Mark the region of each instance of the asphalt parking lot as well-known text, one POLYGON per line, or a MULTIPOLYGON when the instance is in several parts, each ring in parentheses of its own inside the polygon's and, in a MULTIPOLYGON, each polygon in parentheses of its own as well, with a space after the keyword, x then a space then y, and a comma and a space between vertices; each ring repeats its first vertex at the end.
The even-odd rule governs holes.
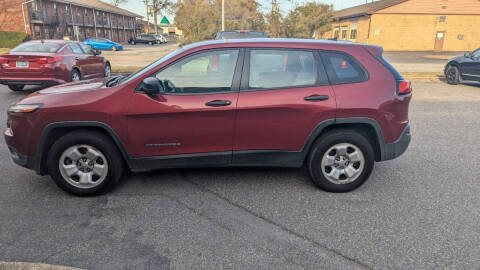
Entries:
MULTIPOLYGON (((413 140, 407 152, 396 160, 376 164, 370 180, 356 191, 345 194, 326 193, 316 188, 303 170, 280 168, 240 168, 167 170, 127 175, 113 192, 94 198, 73 197, 59 190, 47 176, 41 176, 13 164, 4 142, 0 146, 0 261, 36 262, 90 269, 384 269, 480 269, 480 178, 478 172, 480 168, 480 87, 476 85, 451 86, 441 82, 414 82, 414 95, 410 110, 413 140)), ((0 110, 4 112, 9 104, 30 92, 14 93, 0 85, 0 110)), ((5 129, 6 113, 0 113, 0 129, 5 129)))

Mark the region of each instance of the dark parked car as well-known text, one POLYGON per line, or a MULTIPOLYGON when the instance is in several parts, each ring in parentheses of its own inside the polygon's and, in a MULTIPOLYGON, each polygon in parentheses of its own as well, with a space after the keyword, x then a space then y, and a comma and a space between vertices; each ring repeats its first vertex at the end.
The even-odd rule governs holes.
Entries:
POLYGON ((130 38, 129 43, 133 45, 138 44, 146 44, 153 45, 158 43, 157 40, 157 38, 152 34, 142 34, 138 36, 130 38))
POLYGON ((472 52, 466 52, 463 56, 459 56, 449 60, 444 70, 445 75, 446 79, 449 84, 457 84, 463 81, 480 81, 480 48, 472 52))
POLYGON ((14 91, 19 91, 23 89, 25 85, 39 85, 44 87, 69 82, 101 77, 110 77, 111 69, 110 63, 104 57, 100 55, 100 51, 91 50, 91 47, 83 43, 70 41, 58 40, 42 40, 25 42, 14 48, 7 54, 0 55, 0 84, 8 85, 9 88, 14 91))
POLYGON ((238 39, 257 38, 268 38, 267 34, 264 32, 259 31, 239 30, 232 30, 228 31, 223 31, 219 32, 216 34, 214 39, 238 39))
POLYGON ((42 174, 49 174, 60 188, 77 195, 95 195, 113 186, 121 178, 124 167, 135 172, 166 168, 220 166, 260 166, 307 167, 314 182, 322 189, 334 192, 348 192, 358 187, 368 179, 376 161, 390 160, 399 156, 407 149, 411 138, 408 111, 411 94, 410 82, 405 80, 382 56, 382 47, 343 42, 279 39, 271 40, 208 41, 185 46, 131 75, 93 80, 49 88, 27 96, 9 108, 5 139, 14 162, 42 174))

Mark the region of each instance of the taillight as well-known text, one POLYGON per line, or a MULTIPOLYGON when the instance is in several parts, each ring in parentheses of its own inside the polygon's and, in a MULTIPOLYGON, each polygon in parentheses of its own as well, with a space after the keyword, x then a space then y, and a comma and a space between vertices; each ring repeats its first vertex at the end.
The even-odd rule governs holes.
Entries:
POLYGON ((0 64, 4 64, 9 62, 9 59, 4 57, 0 57, 0 64))
POLYGON ((411 83, 411 82, 407 80, 397 81, 397 90, 398 94, 402 95, 404 94, 408 94, 412 92, 411 83))
POLYGON ((56 56, 58 57, 45 57, 36 59, 36 62, 40 64, 45 64, 54 63, 62 60, 62 57, 60 56, 56 56))

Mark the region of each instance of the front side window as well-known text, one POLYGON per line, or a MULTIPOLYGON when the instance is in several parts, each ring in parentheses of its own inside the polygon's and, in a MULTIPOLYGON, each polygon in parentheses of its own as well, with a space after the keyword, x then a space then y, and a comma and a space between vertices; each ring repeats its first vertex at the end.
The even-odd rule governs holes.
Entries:
POLYGON ((81 43, 79 43, 79 44, 86 55, 87 54, 92 55, 94 54, 92 48, 88 45, 81 43))
POLYGON ((156 76, 164 85, 166 93, 181 93, 189 94, 206 93, 230 91, 232 87, 232 83, 239 52, 236 48, 231 50, 214 50, 196 54, 182 59, 159 72, 156 76))
POLYGON ((368 75, 358 62, 356 61, 350 56, 344 53, 338 52, 321 52, 322 60, 325 65, 326 70, 330 81, 334 84, 349 83, 360 82, 364 81, 368 79, 368 75))
POLYGON ((249 89, 263 89, 286 88, 292 88, 302 86, 310 86, 315 84, 317 80, 317 71, 313 52, 304 50, 250 50, 250 56, 249 79, 249 89))
POLYGON ((77 45, 79 44, 74 43, 72 43, 68 45, 69 50, 73 53, 76 54, 83 54, 83 53, 82 49, 77 45))
POLYGON ((472 58, 480 58, 480 49, 478 49, 474 51, 472 53, 472 58))

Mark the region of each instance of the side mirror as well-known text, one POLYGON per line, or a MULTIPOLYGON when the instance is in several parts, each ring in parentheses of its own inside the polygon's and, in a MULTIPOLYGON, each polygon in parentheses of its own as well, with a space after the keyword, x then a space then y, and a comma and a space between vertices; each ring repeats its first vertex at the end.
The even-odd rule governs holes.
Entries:
POLYGON ((137 87, 136 91, 138 92, 142 92, 149 95, 153 95, 157 94, 164 93, 164 88, 161 82, 155 77, 148 77, 143 80, 143 82, 137 87))
POLYGON ((467 52, 463 55, 467 58, 471 58, 472 55, 471 52, 467 52))
POLYGON ((97 56, 95 55, 100 55, 103 53, 99 50, 94 50, 94 55, 97 56))

